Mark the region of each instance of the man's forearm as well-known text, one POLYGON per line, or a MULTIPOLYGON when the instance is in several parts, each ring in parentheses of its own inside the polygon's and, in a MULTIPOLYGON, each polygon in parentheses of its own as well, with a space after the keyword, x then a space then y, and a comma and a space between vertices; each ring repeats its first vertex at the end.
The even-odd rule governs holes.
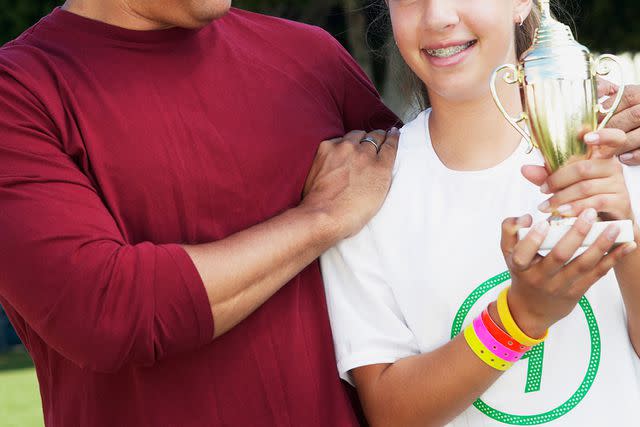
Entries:
MULTIPOLYGON (((637 354, 640 358, 640 249, 624 258, 615 268, 616 277, 619 283, 627 315, 628 331, 631 342, 637 354)), ((635 240, 639 247, 640 247, 640 229, 636 223, 634 229, 635 240)))
POLYGON ((222 335, 247 317, 321 254, 340 239, 340 230, 335 227, 326 213, 301 206, 287 211, 276 217, 219 241, 200 245, 184 245, 185 249, 193 261, 204 283, 215 322, 214 338, 222 335))

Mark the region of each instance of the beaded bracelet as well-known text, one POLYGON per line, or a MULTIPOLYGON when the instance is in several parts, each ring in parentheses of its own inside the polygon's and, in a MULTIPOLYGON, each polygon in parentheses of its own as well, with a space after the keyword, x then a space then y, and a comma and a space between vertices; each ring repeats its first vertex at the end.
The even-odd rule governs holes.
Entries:
POLYGON ((464 331, 464 336, 467 343, 473 352, 485 363, 496 370, 505 371, 509 369, 513 364, 495 355, 485 346, 483 344, 478 337, 474 329, 473 324, 470 324, 464 331))
POLYGON ((500 343, 506 347, 516 352, 524 353, 530 350, 531 347, 525 346, 514 339, 505 332, 498 326, 490 315, 487 308, 481 314, 482 321, 485 326, 488 330, 491 335, 500 343))
POLYGON ((518 327, 511 314, 508 306, 507 297, 510 287, 506 287, 499 295, 497 302, 498 313, 501 321, 505 328, 506 332, 516 340, 526 346, 533 346, 541 343, 547 338, 549 330, 547 330, 544 336, 539 339, 535 339, 528 336, 518 327))
POLYGON ((483 323, 481 317, 477 317, 473 322, 475 332, 481 343, 495 355, 508 362, 515 362, 521 358, 524 353, 512 350, 503 345, 494 338, 483 323))

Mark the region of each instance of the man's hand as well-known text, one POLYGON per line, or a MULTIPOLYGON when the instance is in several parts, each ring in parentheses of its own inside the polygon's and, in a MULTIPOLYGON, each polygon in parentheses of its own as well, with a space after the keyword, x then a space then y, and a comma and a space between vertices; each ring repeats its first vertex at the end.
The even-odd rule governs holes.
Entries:
MULTIPOLYGON (((627 139, 625 145, 619 147, 619 151, 615 154, 619 155, 620 161, 631 166, 635 166, 640 165, 640 85, 627 85, 624 90, 624 94, 621 102, 615 113, 609 122, 606 127, 619 129, 623 131, 627 134, 627 139)), ((603 79, 598 79, 598 97, 607 96, 611 97, 604 104, 604 108, 610 108, 613 102, 618 89, 617 86, 603 79)), ((600 115, 600 121, 604 116, 600 115)))
POLYGON ((396 155, 399 136, 399 131, 395 127, 387 132, 379 130, 366 134, 362 131, 353 131, 341 138, 322 142, 319 148, 305 185, 302 206, 327 213, 341 238, 346 238, 358 233, 382 206, 391 184, 391 174, 396 155), (362 140, 370 137, 376 144, 362 140), (379 151, 375 150, 378 145, 379 151))

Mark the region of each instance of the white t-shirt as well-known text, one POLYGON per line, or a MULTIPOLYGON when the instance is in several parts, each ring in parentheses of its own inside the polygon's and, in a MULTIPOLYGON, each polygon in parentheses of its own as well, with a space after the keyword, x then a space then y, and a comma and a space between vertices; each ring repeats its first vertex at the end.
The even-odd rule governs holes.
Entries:
MULTIPOLYGON (((521 176, 522 164, 543 164, 538 151, 528 154, 524 143, 506 160, 494 167, 480 171, 452 171, 439 160, 430 142, 427 110, 402 129, 392 186, 382 209, 358 235, 342 242, 320 257, 340 376, 349 382, 350 369, 371 364, 391 363, 405 357, 434 350, 445 344, 484 309, 509 282, 507 268, 500 250, 501 223, 503 219, 531 213, 536 221, 545 218, 536 208, 547 196, 521 176)), ((615 277, 612 271, 590 289, 579 306, 568 316, 553 327, 547 341, 526 359, 515 364, 472 406, 454 420, 449 426, 491 426, 543 424, 551 426, 571 426, 640 425, 640 362, 628 338, 623 302, 615 277)), ((633 200, 640 202, 640 172, 639 168, 624 170, 633 200)))

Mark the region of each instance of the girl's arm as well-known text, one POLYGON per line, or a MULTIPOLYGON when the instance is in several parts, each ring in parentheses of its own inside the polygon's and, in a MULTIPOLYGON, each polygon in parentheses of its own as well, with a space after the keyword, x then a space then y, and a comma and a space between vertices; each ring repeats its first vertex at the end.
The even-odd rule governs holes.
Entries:
MULTIPOLYGON (((403 358, 393 363, 370 364, 352 369, 351 373, 368 419, 372 426, 437 426, 445 424, 461 413, 498 379, 501 372, 487 365, 471 350, 464 337, 460 335, 453 340, 431 352, 403 358)), ((503 225, 502 249, 512 277, 512 286, 508 295, 508 305, 515 321, 523 332, 531 337, 541 337, 550 326, 570 313, 588 288, 611 269, 622 256, 622 247, 606 255, 618 233, 605 233, 581 256, 567 264, 584 239, 595 219, 595 211, 591 209, 582 215, 571 230, 545 259, 536 254, 549 226, 539 225, 522 241, 517 242, 517 229, 531 225, 530 216, 506 220, 503 225)), ((494 304, 490 304, 490 315, 504 330, 494 304)))
POLYGON ((628 137, 621 129, 605 129, 585 136, 585 142, 593 147, 593 158, 567 165, 550 176, 542 168, 530 166, 523 169, 524 176, 534 183, 541 186, 543 192, 553 194, 543 211, 550 212, 559 208, 569 214, 577 214, 588 208, 595 208, 605 220, 616 220, 629 219, 634 222, 635 243, 627 245, 626 251, 633 252, 614 268, 621 291, 627 315, 629 337, 636 352, 640 358, 640 251, 634 251, 640 244, 640 230, 632 208, 633 203, 629 191, 634 196, 636 204, 640 202, 640 175, 635 168, 628 168, 629 178, 625 179, 623 168, 615 154, 629 144, 628 137))

